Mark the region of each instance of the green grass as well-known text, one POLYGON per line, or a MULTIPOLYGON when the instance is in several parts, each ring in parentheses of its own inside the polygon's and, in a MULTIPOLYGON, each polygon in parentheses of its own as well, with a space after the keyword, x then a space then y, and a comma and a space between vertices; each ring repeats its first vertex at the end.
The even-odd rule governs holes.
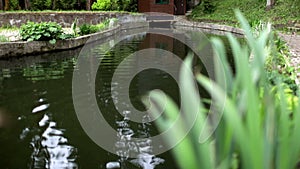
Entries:
POLYGON ((270 10, 266 12, 266 2, 259 0, 215 0, 211 2, 215 7, 215 11, 209 14, 203 12, 203 6, 201 5, 197 6, 192 12, 192 13, 189 17, 194 20, 210 22, 218 22, 231 25, 237 25, 237 20, 234 14, 234 9, 239 9, 243 13, 250 23, 259 21, 270 22, 278 26, 283 25, 288 25, 293 23, 296 21, 300 21, 300 3, 295 0, 277 0, 275 6, 270 10))

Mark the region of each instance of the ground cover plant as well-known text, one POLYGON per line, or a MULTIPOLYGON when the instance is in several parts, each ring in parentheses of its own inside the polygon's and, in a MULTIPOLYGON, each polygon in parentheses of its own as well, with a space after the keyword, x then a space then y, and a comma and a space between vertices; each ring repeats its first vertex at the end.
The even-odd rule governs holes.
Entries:
MULTIPOLYGON (((166 142, 172 142, 176 136, 185 135, 183 128, 195 120, 195 125, 185 138, 172 150, 177 163, 180 168, 199 169, 199 168, 212 169, 235 169, 239 168, 248 169, 258 168, 271 169, 295 169, 299 163, 300 147, 299 141, 300 137, 300 109, 298 95, 298 90, 291 92, 292 89, 279 77, 283 75, 277 68, 279 76, 270 81, 267 59, 273 65, 278 64, 278 47, 274 42, 274 35, 271 30, 271 26, 267 25, 259 34, 254 35, 250 26, 243 16, 237 11, 237 17, 244 31, 247 43, 242 45, 233 35, 228 34, 227 37, 231 46, 234 59, 235 73, 233 73, 226 56, 224 45, 220 39, 215 38, 211 39, 214 48, 215 56, 215 80, 213 81, 198 73, 193 77, 186 68, 182 68, 180 76, 181 96, 182 94, 181 112, 176 104, 171 99, 160 92, 155 91, 151 92, 151 97, 150 101, 155 108, 152 111, 154 117, 159 116, 160 110, 164 109, 164 115, 155 121, 160 131, 164 131, 169 128, 180 113, 187 118, 181 119, 181 126, 175 126, 174 135, 170 135, 165 137, 166 142), (215 103, 210 113, 204 105, 205 100, 197 95, 198 91, 195 87, 195 80, 210 93, 212 102, 215 103), (205 119, 209 114, 213 114, 221 118, 217 128, 211 135, 209 130, 213 123, 208 126, 205 125, 205 119), (187 117, 191 112, 191 107, 199 107, 199 113, 196 119, 191 119, 187 117), (209 140, 199 134, 206 136, 210 136, 209 140), (277 58, 270 60, 270 57, 277 58)), ((193 55, 189 54, 184 64, 191 68, 193 55)), ((149 98, 143 100, 146 106, 149 98)))
POLYGON ((105 29, 109 26, 110 19, 106 20, 99 24, 95 25, 88 24, 84 24, 79 27, 79 34, 81 35, 85 35, 95 33, 105 29))
POLYGON ((77 24, 77 19, 74 20, 71 27, 72 32, 70 33, 64 33, 63 29, 62 28, 58 23, 52 22, 42 22, 38 23, 30 22, 30 21, 20 27, 20 34, 22 38, 22 40, 31 41, 48 41, 52 44, 55 44, 57 40, 63 40, 72 38, 77 37, 81 35, 85 35, 95 33, 103 30, 107 28, 108 27, 110 22, 114 22, 118 21, 114 18, 113 18, 103 21, 103 22, 96 25, 86 24, 84 24, 78 27, 77 24))
POLYGON ((54 22, 40 22, 42 23, 27 22, 27 23, 22 25, 20 29, 20 34, 22 38, 22 40, 31 41, 48 41, 53 44, 56 43, 56 40, 61 38, 60 37, 64 34, 63 33, 62 27, 58 24, 54 22))

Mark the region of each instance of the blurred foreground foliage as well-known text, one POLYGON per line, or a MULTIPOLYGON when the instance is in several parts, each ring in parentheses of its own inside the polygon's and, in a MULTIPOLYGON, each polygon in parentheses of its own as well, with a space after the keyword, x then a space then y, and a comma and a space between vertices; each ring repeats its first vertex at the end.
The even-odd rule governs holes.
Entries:
MULTIPOLYGON (((192 53, 188 56, 181 69, 179 86, 181 90, 181 109, 168 97, 157 91, 152 91, 150 102, 155 106, 151 109, 153 116, 159 116, 160 111, 164 109, 164 116, 159 118, 155 121, 160 131, 166 131, 178 119, 181 125, 173 126, 174 135, 165 135, 166 142, 171 144, 175 138, 185 138, 172 150, 179 167, 185 169, 197 169, 201 168, 210 169, 235 169, 239 168, 248 169, 295 169, 299 161, 300 149, 300 111, 298 95, 298 89, 289 77, 293 71, 286 69, 285 57, 281 52, 283 47, 271 30, 271 26, 267 24, 262 29, 255 33, 241 13, 237 11, 236 15, 245 33, 246 43, 242 44, 231 34, 227 35, 234 59, 235 72, 233 73, 227 58, 223 42, 217 38, 212 38, 211 41, 214 48, 215 80, 210 79, 201 74, 191 75, 192 53), (205 98, 201 98, 198 93, 195 81, 206 89, 211 95, 211 106, 209 110, 205 105, 205 98), (190 124, 195 124, 188 134, 184 132, 190 124), (197 113, 197 118, 189 118, 193 113, 197 113), (196 107, 199 112, 190 112, 196 107)), ((148 96, 142 101, 149 106, 148 96)))

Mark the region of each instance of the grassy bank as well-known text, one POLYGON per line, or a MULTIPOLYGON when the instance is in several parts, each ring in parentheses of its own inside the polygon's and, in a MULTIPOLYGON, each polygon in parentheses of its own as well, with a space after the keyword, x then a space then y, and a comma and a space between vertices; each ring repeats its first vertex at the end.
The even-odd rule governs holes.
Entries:
POLYGON ((291 26, 300 21, 300 0, 277 0, 275 6, 270 10, 266 11, 266 2, 263 0, 210 0, 210 3, 205 4, 201 4, 194 9, 189 17, 191 19, 199 21, 214 22, 218 22, 231 25, 236 25, 237 21, 234 14, 234 9, 239 9, 243 13, 250 23, 250 24, 254 24, 260 21, 268 22, 268 21, 280 28, 282 27, 291 26))

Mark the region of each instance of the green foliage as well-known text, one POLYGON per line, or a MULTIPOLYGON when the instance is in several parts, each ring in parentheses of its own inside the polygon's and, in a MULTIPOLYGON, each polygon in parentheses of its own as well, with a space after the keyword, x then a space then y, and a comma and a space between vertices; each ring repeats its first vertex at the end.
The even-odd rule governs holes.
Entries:
POLYGON ((96 25, 84 24, 79 27, 80 31, 80 35, 85 35, 97 32, 98 31, 98 27, 96 25))
POLYGON ((8 42, 9 41, 5 36, 1 35, 0 36, 0 42, 8 42))
POLYGON ((276 52, 269 52, 269 54, 266 60, 266 62, 265 66, 268 72, 267 71, 267 76, 270 81, 274 84, 279 80, 289 86, 289 87, 295 94, 298 89, 298 87, 295 83, 297 76, 295 72, 294 67, 289 63, 291 63, 289 50, 285 42, 278 37, 279 36, 275 34, 273 45, 273 48, 268 49, 276 52))
POLYGON ((27 24, 23 24, 21 27, 20 32, 20 34, 23 40, 32 41, 48 41, 51 43, 55 43, 56 41, 56 39, 58 39, 62 36, 63 32, 62 27, 58 24, 54 22, 40 22, 42 23, 27 22, 27 24))
POLYGON ((0 27, 1 31, 2 29, 7 30, 16 30, 19 28, 17 26, 13 26, 9 24, 4 24, 0 27))
POLYGON ((59 39, 63 40, 73 38, 77 37, 76 36, 75 34, 68 34, 64 33, 60 35, 59 38, 59 39))
MULTIPOLYGON (((251 27, 241 14, 237 13, 237 17, 245 33, 247 44, 242 44, 232 35, 227 35, 232 51, 234 59, 235 73, 232 72, 226 54, 223 42, 219 39, 215 38, 211 40, 214 48, 215 56, 214 61, 215 73, 215 77, 214 81, 200 74, 196 75, 197 82, 208 91, 214 104, 213 108, 209 113, 214 115, 214 121, 220 118, 220 122, 213 134, 210 129, 214 129, 212 123, 205 123, 208 112, 204 106, 204 99, 198 96, 194 83, 194 78, 183 65, 181 69, 179 86, 181 87, 182 103, 180 113, 175 103, 171 99, 160 92, 151 92, 150 97, 150 103, 156 107, 151 109, 151 113, 155 117, 160 115, 159 110, 165 110, 164 115, 155 121, 158 127, 161 131, 165 131, 170 128, 179 113, 185 117, 180 119, 181 125, 175 126, 174 135, 165 135, 166 142, 171 142, 180 135, 191 122, 188 117, 193 113, 190 108, 195 107, 200 107, 194 126, 190 132, 173 150, 174 156, 180 168, 199 169, 199 168, 212 169, 224 169, 235 168, 252 169, 256 168, 273 169, 294 169, 299 161, 300 149, 299 141, 300 139, 300 107, 298 96, 279 78, 273 82, 269 81, 265 64, 268 57, 274 54, 269 50, 274 48, 274 41, 270 25, 257 35, 253 35, 251 27), (202 136, 210 136, 210 140, 202 136), (252 57, 251 63, 248 61, 252 57)), ((189 55, 185 62, 191 70, 192 64, 192 57, 189 55)), ((143 100, 146 106, 149 102, 148 98, 143 100)))
POLYGON ((213 13, 214 12, 216 7, 215 4, 213 4, 212 0, 204 0, 201 5, 202 5, 203 11, 203 13, 208 14, 213 13))
POLYGON ((19 8, 19 1, 17 0, 10 0, 9 2, 10 10, 18 10, 19 8))
POLYGON ((48 10, 52 9, 52 0, 31 0, 30 2, 31 4, 30 8, 33 10, 48 10))
POLYGON ((81 35, 85 35, 95 33, 99 31, 104 30, 106 28, 107 28, 108 25, 110 20, 106 20, 101 23, 96 25, 84 24, 79 27, 79 31, 80 29, 79 34, 81 35))
POLYGON ((74 9, 75 5, 77 2, 77 0, 57 0, 56 10, 57 9, 67 10, 70 9, 74 9))
POLYGON ((203 13, 203 5, 202 3, 194 9, 189 17, 195 20, 203 20, 208 21, 219 22, 233 25, 239 22, 237 20, 234 16, 234 9, 238 9, 242 11, 247 19, 248 19, 250 23, 253 21, 261 20, 264 22, 271 22, 274 24, 290 24, 295 21, 300 20, 300 5, 297 5, 297 2, 300 2, 299 0, 276 0, 275 6, 270 10, 266 12, 266 1, 258 0, 214 0, 213 3, 218 5, 215 5, 215 11, 212 13, 203 13))
POLYGON ((112 11, 116 11, 114 10, 121 11, 125 11, 136 12, 137 10, 137 0, 98 0, 92 4, 92 10, 112 11))
POLYGON ((70 10, 74 9, 77 2, 77 0, 45 0, 47 1, 41 0, 31 0, 31 9, 34 10, 53 10, 51 9, 58 10, 70 10))
POLYGON ((124 11, 137 12, 138 10, 137 11, 138 7, 138 1, 136 0, 118 0, 122 2, 122 5, 121 5, 119 10, 124 11))
POLYGON ((106 11, 111 10, 116 10, 114 9, 113 9, 111 3, 113 2, 110 0, 98 0, 92 4, 92 10, 101 10, 106 11))

